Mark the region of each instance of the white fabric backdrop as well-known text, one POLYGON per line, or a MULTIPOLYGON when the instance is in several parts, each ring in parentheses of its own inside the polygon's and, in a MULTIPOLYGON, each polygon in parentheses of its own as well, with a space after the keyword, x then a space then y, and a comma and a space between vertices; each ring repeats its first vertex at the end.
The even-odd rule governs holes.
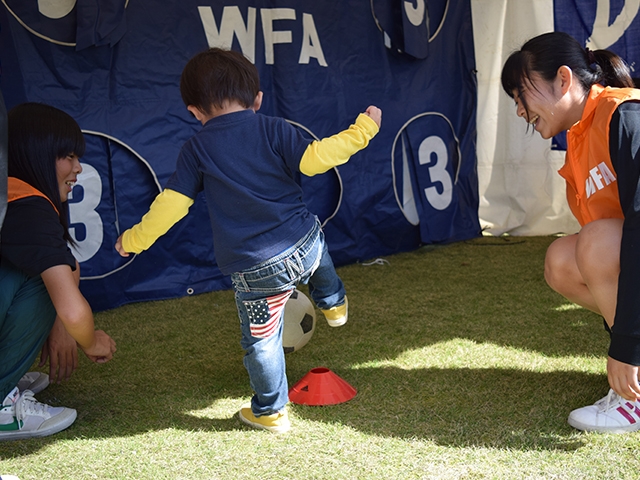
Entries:
POLYGON ((580 227, 570 212, 566 201, 564 181, 557 173, 564 161, 564 152, 551 150, 551 141, 542 139, 538 134, 527 130, 525 121, 516 116, 514 101, 505 94, 500 85, 500 76, 502 65, 510 53, 520 48, 525 41, 536 35, 553 30, 553 0, 471 0, 476 59, 478 74, 477 151, 480 201, 479 214, 481 225, 489 234, 499 235, 505 233, 513 235, 544 235, 556 233, 576 233, 580 227))

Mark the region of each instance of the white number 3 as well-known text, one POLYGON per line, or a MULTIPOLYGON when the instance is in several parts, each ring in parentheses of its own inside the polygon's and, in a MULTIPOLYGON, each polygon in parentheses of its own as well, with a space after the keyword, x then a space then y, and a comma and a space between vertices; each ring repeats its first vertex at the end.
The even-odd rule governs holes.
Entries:
POLYGON ((440 137, 436 136, 429 136, 421 142, 418 152, 419 162, 423 166, 431 163, 432 155, 436 156, 436 163, 428 167, 431 181, 434 185, 439 183, 441 192, 434 186, 428 187, 424 189, 425 196, 430 204, 437 210, 445 210, 450 204, 452 199, 453 187, 451 177, 446 169, 448 161, 448 155, 446 145, 440 137))
POLYGON ((77 260, 81 263, 93 257, 99 250, 103 241, 103 222, 96 210, 100 202, 102 194, 102 182, 96 169, 90 165, 82 163, 82 172, 78 177, 78 181, 74 189, 83 188, 83 195, 79 201, 73 202, 73 191, 69 196, 69 230, 77 245, 74 249, 77 260), (82 231, 85 235, 79 235, 82 231))

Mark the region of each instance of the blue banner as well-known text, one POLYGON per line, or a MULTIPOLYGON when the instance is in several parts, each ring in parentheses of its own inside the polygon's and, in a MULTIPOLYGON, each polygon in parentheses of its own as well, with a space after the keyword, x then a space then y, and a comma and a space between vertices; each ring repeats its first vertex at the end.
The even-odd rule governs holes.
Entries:
MULTIPOLYGON (((636 0, 554 0, 554 29, 571 35, 587 48, 591 50, 605 49, 614 52, 625 60, 632 70, 632 75, 640 80, 640 73, 636 73, 640 67, 640 3, 636 0)), ((553 148, 566 151, 566 134, 554 137, 553 148)))
POLYGON ((112 248, 119 233, 137 223, 173 171, 180 147, 201 126, 189 115, 180 98, 179 79, 183 67, 193 55, 214 45, 241 51, 258 67, 264 98, 261 113, 284 117, 311 138, 324 138, 348 127, 371 103, 383 109, 382 129, 366 149, 353 156, 349 163, 320 176, 299 178, 308 207, 322 219, 332 257, 338 266, 416 248, 422 244, 451 242, 479 236, 475 135, 477 96, 470 2, 442 0, 303 1, 299 0, 244 1, 190 0, 155 2, 148 0, 62 0, 54 3, 31 0, 3 0, 0 10, 0 59, 3 68, 0 83, 8 108, 25 101, 44 102, 65 110, 79 122, 89 145, 82 160, 84 171, 69 200, 71 232, 78 242, 82 276, 81 289, 96 311, 130 302, 175 297, 230 287, 230 281, 217 270, 205 198, 199 197, 187 216, 146 252, 124 260, 112 248))

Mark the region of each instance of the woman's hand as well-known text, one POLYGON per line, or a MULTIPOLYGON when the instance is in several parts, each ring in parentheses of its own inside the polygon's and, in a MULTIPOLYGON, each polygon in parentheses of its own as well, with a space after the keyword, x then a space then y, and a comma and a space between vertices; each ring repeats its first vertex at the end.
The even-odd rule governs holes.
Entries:
POLYGON ((59 383, 64 380, 68 380, 77 368, 78 364, 78 359, 77 344, 73 337, 68 333, 59 317, 57 317, 50 333, 42 348, 39 365, 43 367, 49 359, 49 373, 50 381, 54 383, 59 383))
POLYGON ((97 330, 94 332, 95 336, 95 340, 93 345, 87 348, 83 348, 83 351, 90 360, 97 363, 105 363, 112 359, 116 349, 116 342, 107 334, 101 330, 97 330))
POLYGON ((638 382, 638 367, 618 361, 608 356, 607 367, 608 379, 610 387, 619 395, 628 400, 635 401, 640 398, 640 386, 638 382))

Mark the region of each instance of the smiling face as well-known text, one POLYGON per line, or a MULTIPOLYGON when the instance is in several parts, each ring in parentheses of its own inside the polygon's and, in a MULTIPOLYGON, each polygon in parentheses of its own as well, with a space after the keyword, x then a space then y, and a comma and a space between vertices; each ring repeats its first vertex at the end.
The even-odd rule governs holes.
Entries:
POLYGON ((570 128, 581 119, 582 112, 586 101, 587 94, 578 82, 574 81, 572 72, 567 66, 562 66, 553 80, 545 80, 535 72, 528 78, 524 80, 520 94, 516 89, 512 92, 516 105, 516 114, 523 118, 545 139, 549 139, 570 128))
POLYGON ((82 172, 82 167, 80 163, 79 158, 76 154, 72 153, 64 157, 56 159, 56 170, 61 202, 66 202, 71 191, 77 180, 77 176, 82 172))
POLYGON ((553 137, 565 129, 564 124, 564 118, 562 104, 562 93, 557 90, 554 82, 548 82, 534 74, 531 80, 525 80, 521 94, 516 91, 512 92, 516 105, 516 111, 517 115, 525 119, 542 137, 546 139, 553 137))

